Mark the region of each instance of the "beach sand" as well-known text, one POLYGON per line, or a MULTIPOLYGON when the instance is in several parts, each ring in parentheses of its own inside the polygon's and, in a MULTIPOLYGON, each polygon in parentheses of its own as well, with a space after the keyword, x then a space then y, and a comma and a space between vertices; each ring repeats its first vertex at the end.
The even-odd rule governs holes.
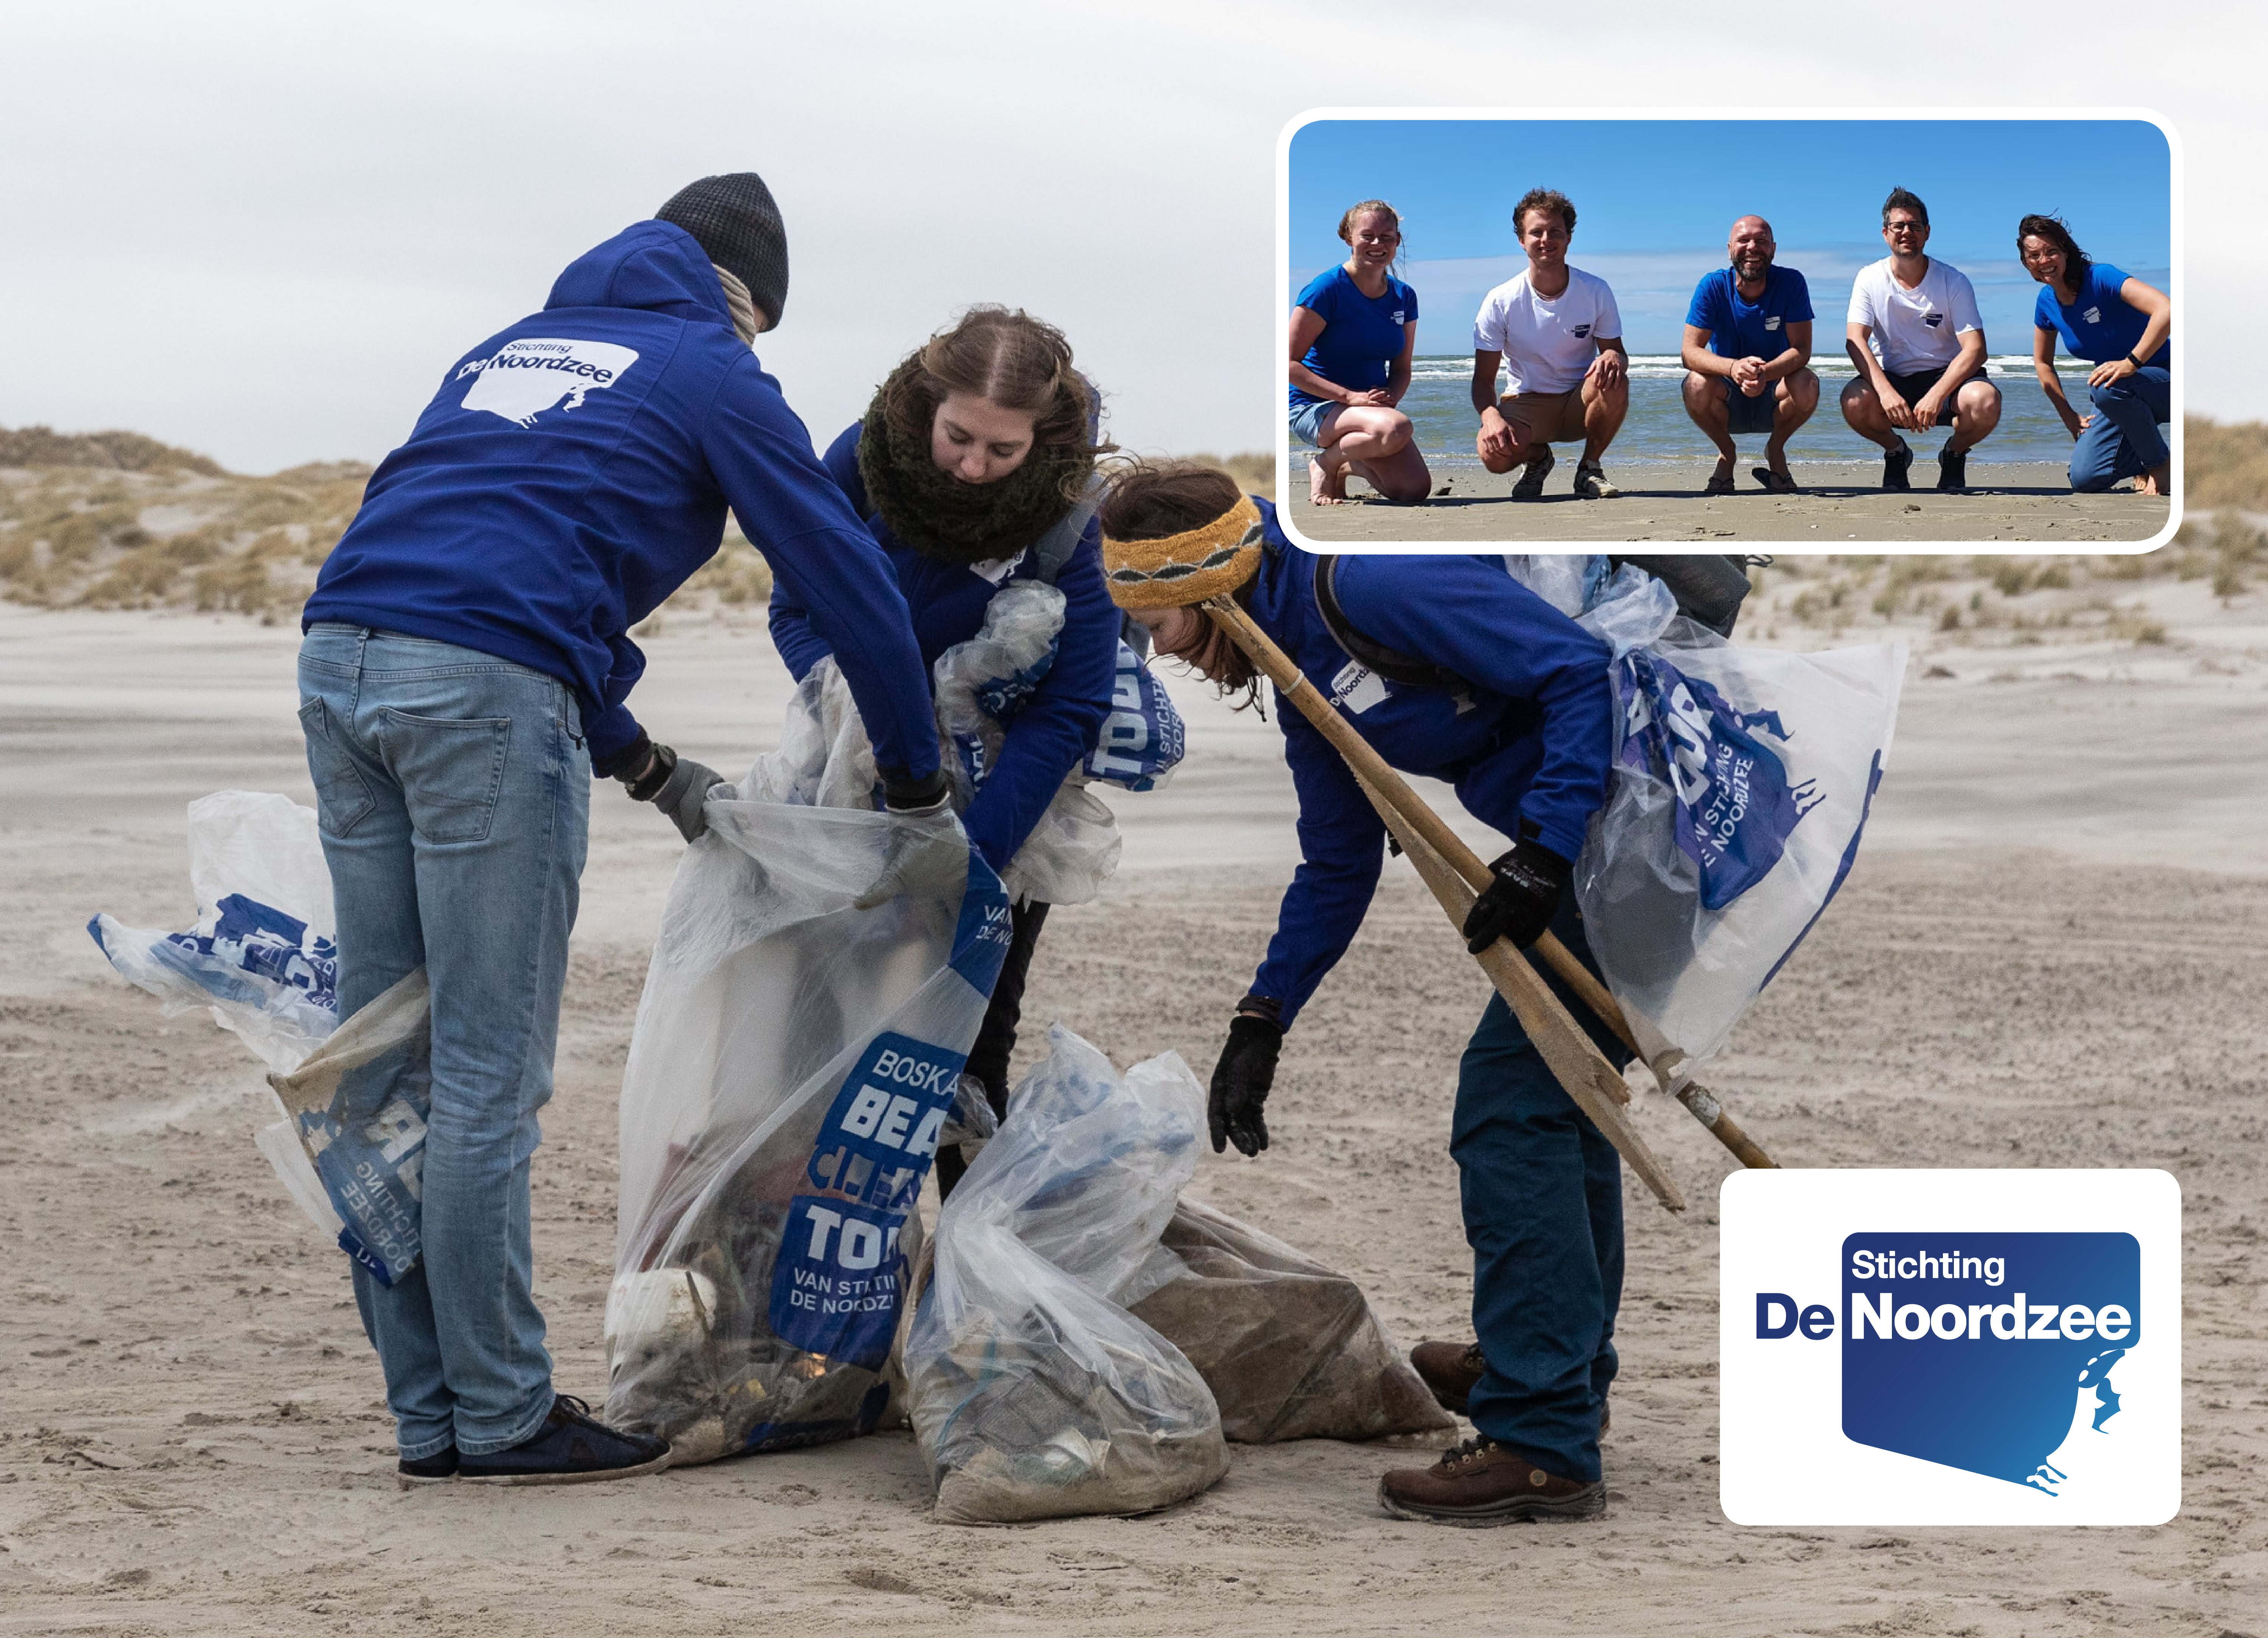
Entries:
MULTIPOLYGON (((250 1054, 198 1015, 167 1020, 104 966, 82 926, 96 909, 150 927, 188 919, 182 804, 224 786, 309 793, 292 712, 291 631, 195 616, 0 612, 0 838, 11 893, 0 931, 0 1116, 8 1135, 0 1223, 0 1632, 661 1634, 2204 1634, 2259 1629, 2268 1592, 2262 1227, 2268 850, 2257 823, 2268 752, 2268 594, 2216 602, 2200 580, 2129 587, 2171 635, 2144 646, 2099 633, 1955 632, 1873 621, 1847 641, 1903 630, 1921 650, 1868 843, 1840 900, 1738 1032, 1710 1078, 1749 1129, 1788 1165, 2166 1166, 2185 1191, 2184 1510, 2154 1531, 1741 1530, 1717 1509, 1715 1188, 1728 1158, 1677 1106, 1643 1099, 1636 1116, 1694 1204, 1675 1219, 1626 1186, 1630 1247, 1603 1522, 1467 1531, 1388 1520, 1372 1500, 1378 1472, 1426 1452, 1319 1442, 1239 1449, 1219 1487, 1161 1516, 972 1531, 933 1524, 918 1450, 904 1433, 607 1485, 544 1490, 396 1487, 388 1421, 340 1254, 320 1243, 251 1145, 267 1096, 250 1054)), ((1263 1159, 1204 1156, 1193 1192, 1357 1275, 1402 1341, 1468 1335, 1469 1269, 1445 1140, 1458 1052, 1488 991, 1399 860, 1359 941, 1287 1042, 1263 1159)), ((1277 728, 1181 684, 1191 760, 1165 792, 1117 798, 1128 862, 1102 900, 1052 917, 1034 970, 1020 1061, 1059 1018, 1121 1061, 1172 1048, 1206 1073, 1295 858, 1277 728)), ((536 1269, 563 1391, 603 1397, 600 1318, 614 1246, 615 1092, 676 840, 662 818, 601 786, 535 1196, 536 1269)), ((653 730, 716 766, 735 767, 775 735, 785 680, 758 623, 668 618, 637 702, 653 730)), ((1793 606, 1812 583, 1770 573, 1750 620, 1792 646, 1824 646, 1793 606)))
POLYGON ((1541 501, 1514 504, 1508 498, 1518 474, 1491 475, 1472 464, 1437 471, 1434 498, 1421 506, 1396 506, 1378 499, 1359 478, 1347 485, 1360 503, 1318 508, 1307 501, 1305 467, 1294 460, 1288 515, 1300 532, 1315 542, 1447 544, 1458 542, 1734 541, 1815 545, 1822 550, 1842 550, 1855 542, 2028 543, 2032 550, 2148 540, 2165 527, 2170 503, 2127 492, 2085 496, 2072 494, 2064 469, 2045 463, 1971 461, 1971 491, 1945 495, 1934 491, 1936 467, 1925 450, 1914 463, 1914 491, 1893 494, 1880 490, 1880 461, 1791 468, 1805 493, 1773 496, 1756 486, 1746 455, 1735 472, 1739 491, 1727 498, 1702 494, 1713 464, 1705 459, 1686 466, 1607 462, 1608 476, 1624 492, 1610 501, 1580 501, 1571 493, 1574 461, 1563 454, 1541 501))

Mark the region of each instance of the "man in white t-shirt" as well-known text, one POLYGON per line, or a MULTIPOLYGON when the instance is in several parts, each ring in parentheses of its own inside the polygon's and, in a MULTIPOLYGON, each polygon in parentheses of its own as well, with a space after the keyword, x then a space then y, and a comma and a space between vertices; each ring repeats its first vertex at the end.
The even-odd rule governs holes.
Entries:
POLYGON ((1924 255, 1930 231, 1926 205, 1918 196, 1901 188, 1893 189, 1882 207, 1882 232, 1892 255, 1860 270, 1854 282, 1846 326, 1846 349, 1859 372, 1841 394, 1841 409, 1851 427, 1886 450, 1882 488, 1907 491, 1913 452, 1900 435, 1950 423, 1951 433, 1940 453, 1939 491, 1964 490, 1966 454, 1996 427, 2001 408, 1999 390, 1985 376, 1986 342, 1972 285, 1955 268, 1924 255))
POLYGON ((1624 420, 1629 406, 1627 360, 1616 301, 1605 281, 1566 264, 1565 256, 1575 223, 1574 206, 1555 190, 1532 189, 1514 207, 1515 228, 1529 266, 1485 297, 1476 320, 1472 401, 1481 417, 1476 448, 1484 467, 1494 474, 1526 468, 1512 491, 1513 499, 1536 499, 1556 460, 1550 446, 1553 441, 1583 441, 1572 492, 1584 498, 1614 498, 1620 491, 1604 477, 1600 458, 1624 420), (1509 373, 1511 391, 1499 400, 1495 386, 1500 365, 1509 373))

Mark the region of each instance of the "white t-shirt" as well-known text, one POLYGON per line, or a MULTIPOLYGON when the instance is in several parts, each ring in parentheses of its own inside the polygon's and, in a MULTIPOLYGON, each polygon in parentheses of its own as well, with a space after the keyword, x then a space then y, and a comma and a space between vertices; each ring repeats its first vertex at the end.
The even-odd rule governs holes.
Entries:
POLYGON ((1474 351, 1502 354, 1514 393, 1563 393, 1578 386, 1598 353, 1596 340, 1618 338, 1622 328, 1613 291, 1602 279, 1570 266, 1568 287, 1557 298, 1544 298, 1532 289, 1528 269, 1487 293, 1476 317, 1474 351))
POLYGON ((1959 353, 1959 335, 1984 328, 1973 289, 1966 275, 1933 256, 1919 285, 1909 289, 1894 277, 1892 259, 1887 257, 1861 269, 1854 281, 1847 321, 1871 327, 1871 346, 1887 373, 1911 374, 1948 365, 1959 353))

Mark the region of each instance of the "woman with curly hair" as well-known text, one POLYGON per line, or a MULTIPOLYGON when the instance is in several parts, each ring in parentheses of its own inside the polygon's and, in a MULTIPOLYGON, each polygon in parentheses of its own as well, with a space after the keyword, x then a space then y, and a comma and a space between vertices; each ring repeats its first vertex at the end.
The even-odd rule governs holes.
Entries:
POLYGON ((2032 214, 2019 222, 2017 247, 2026 269, 2042 286, 2035 310, 2035 364, 2041 386, 2076 443, 2069 470, 2074 491, 2102 493, 2124 478, 2134 478, 2138 493, 2165 496, 2171 492, 2169 449, 2158 426, 2170 419, 2171 303, 2168 295, 2110 264, 2094 261, 2078 246, 2066 225, 2054 216, 2032 214), (2070 404, 2053 365, 2058 340, 2075 356, 2094 365, 2087 381, 2095 413, 2082 417, 2070 404))
MULTIPOLYGON (((863 418, 836 439, 822 461, 887 555, 906 602, 924 666, 982 631, 990 601, 1007 587, 1038 579, 1065 594, 1064 622, 1051 663, 1007 723, 1000 752, 961 818, 971 843, 995 871, 1004 873, 1071 772, 1090 753, 1112 708, 1122 619, 1102 581, 1095 499, 1100 402, 1060 330, 1017 309, 980 305, 902 361, 877 390, 863 418)), ((1011 947, 967 1066, 1002 1114, 1026 975, 1049 904, 1028 901, 1013 906, 1011 947)), ((799 682, 829 649, 806 606, 784 582, 773 594, 770 624, 780 652, 799 682)), ((939 1188, 949 1192, 964 1169, 955 1146, 938 1153, 939 1188)))

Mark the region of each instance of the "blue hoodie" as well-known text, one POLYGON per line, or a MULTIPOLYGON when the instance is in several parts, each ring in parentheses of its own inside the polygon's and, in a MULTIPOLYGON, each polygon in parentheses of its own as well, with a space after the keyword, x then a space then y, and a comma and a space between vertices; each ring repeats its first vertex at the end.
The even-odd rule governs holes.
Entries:
POLYGON ((784 587, 806 609, 836 654, 886 773, 924 779, 939 765, 927 676, 889 563, 814 454, 806 431, 734 330, 718 276, 692 235, 673 224, 639 222, 573 262, 556 281, 543 311, 491 337, 453 365, 407 441, 376 469, 358 514, 326 563, 302 621, 355 623, 459 645, 541 670, 573 688, 594 764, 635 744, 640 729, 624 703, 645 661, 627 634, 718 550, 728 505, 784 587))
MULTIPOLYGON (((1261 500, 1266 549, 1248 604, 1253 618, 1393 768, 1451 783, 1469 813, 1512 837, 1528 837, 1570 861, 1580 852, 1589 819, 1604 800, 1614 746, 1609 647, 1509 576, 1499 556, 1371 555, 1342 557, 1333 587, 1349 623, 1375 643, 1447 668, 1473 685, 1459 690, 1388 682, 1356 663, 1329 635, 1314 601, 1315 557, 1285 540, 1270 504, 1261 500)), ((1365 917, 1381 868, 1386 829, 1342 756, 1306 718, 1278 699, 1278 717, 1300 806, 1298 826, 1303 860, 1282 901, 1277 930, 1250 992, 1277 1000, 1285 1027, 1348 947, 1365 917)))
MULTIPOLYGON (((1112 706, 1122 619, 1101 574, 1100 521, 1093 520, 1055 582, 1066 597, 1064 625, 1049 670, 1005 727, 999 756, 962 820, 970 840, 996 872, 1005 869, 1071 771, 1094 746, 1112 706)), ((931 666, 948 648, 979 633, 991 598, 1004 587, 1036 577, 1037 566, 1028 550, 998 586, 967 567, 933 559, 901 542, 877 513, 867 518, 907 600, 923 659, 931 666)), ((799 681, 830 647, 796 595, 784 587, 770 602, 770 624, 776 645, 799 681)), ((854 423, 828 448, 823 464, 862 515, 873 511, 856 459, 861 429, 854 423)))

